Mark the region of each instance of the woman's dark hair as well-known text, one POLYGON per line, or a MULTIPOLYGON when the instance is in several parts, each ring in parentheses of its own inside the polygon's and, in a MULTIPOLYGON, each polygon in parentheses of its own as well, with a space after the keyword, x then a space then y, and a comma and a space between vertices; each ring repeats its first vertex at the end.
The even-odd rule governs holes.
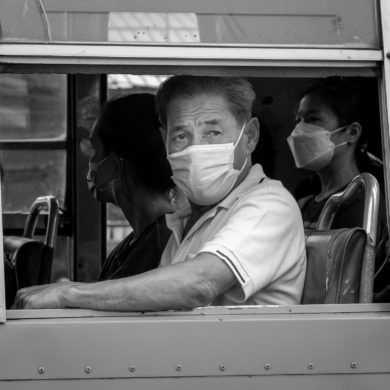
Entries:
POLYGON ((367 102, 363 102, 363 95, 358 85, 351 80, 341 77, 330 77, 321 80, 308 88, 303 94, 301 98, 308 95, 315 95, 321 98, 326 105, 335 115, 338 119, 338 126, 342 126, 357 122, 361 125, 362 133, 358 141, 355 151, 355 156, 358 167, 361 172, 371 172, 377 176, 377 172, 373 172, 375 169, 370 159, 367 154, 368 132, 369 123, 367 123, 367 102))
POLYGON ((114 152, 128 163, 137 181, 157 193, 163 193, 175 186, 171 178, 172 172, 168 161, 162 137, 159 131, 159 123, 155 108, 155 100, 153 94, 143 93, 129 95, 117 98, 107 102, 103 108, 97 127, 97 134, 102 142, 106 153, 114 152))

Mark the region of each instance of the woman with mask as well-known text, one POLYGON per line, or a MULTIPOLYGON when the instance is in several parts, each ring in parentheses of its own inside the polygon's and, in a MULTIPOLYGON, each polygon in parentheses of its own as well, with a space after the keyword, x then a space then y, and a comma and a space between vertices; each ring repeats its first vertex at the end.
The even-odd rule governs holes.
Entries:
MULTIPOLYGON (((326 202, 331 195, 343 191, 355 176, 362 172, 369 172, 375 174, 381 183, 383 179, 378 174, 378 168, 375 173, 374 163, 367 152, 367 136, 363 130, 364 117, 367 113, 357 86, 346 78, 332 77, 320 81, 305 92, 299 102, 297 113, 297 125, 287 140, 295 161, 296 167, 313 171, 319 180, 320 188, 309 195, 298 200, 306 229, 315 229, 321 212, 326 202)), ((364 192, 360 191, 357 197, 351 202, 341 207, 335 217, 332 228, 346 228, 362 226, 364 205, 364 192)), ((378 226, 378 248, 379 252, 377 270, 382 265, 385 259, 386 230, 386 215, 383 201, 381 199, 378 226)), ((377 291, 388 283, 386 274, 384 280, 377 279, 375 285, 377 291)))
POLYGON ((99 280, 115 279, 142 273, 157 267, 171 231, 165 225, 165 214, 174 212, 175 192, 174 185, 171 179, 171 170, 167 160, 164 146, 159 130, 159 122, 154 110, 154 96, 150 94, 135 94, 118 98, 107 103, 93 129, 90 138, 89 157, 89 169, 87 180, 89 189, 98 201, 113 203, 120 208, 133 230, 112 252, 104 263, 99 280))
MULTIPOLYGON (((330 196, 345 189, 352 179, 361 172, 373 171, 374 167, 367 153, 367 137, 362 124, 364 120, 363 116, 366 112, 360 97, 359 91, 356 85, 344 78, 332 77, 323 80, 312 86, 305 92, 300 100, 296 116, 297 124, 287 141, 290 147, 297 168, 314 171, 321 186, 315 192, 299 200, 304 222, 306 228, 315 228, 321 211, 330 196)), ((342 208, 336 217, 333 228, 361 226, 362 221, 363 192, 357 200, 342 208)), ((383 178, 378 178, 381 183, 383 178)))

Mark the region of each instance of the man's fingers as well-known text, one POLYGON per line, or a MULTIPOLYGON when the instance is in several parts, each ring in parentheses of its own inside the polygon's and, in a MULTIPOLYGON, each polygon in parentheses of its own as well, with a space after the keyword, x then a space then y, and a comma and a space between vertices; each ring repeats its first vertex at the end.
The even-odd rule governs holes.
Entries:
POLYGON ((31 305, 29 297, 34 294, 38 293, 45 289, 50 285, 47 284, 45 285, 40 285, 23 288, 19 290, 18 291, 16 295, 15 300, 11 308, 11 310, 28 309, 31 305))

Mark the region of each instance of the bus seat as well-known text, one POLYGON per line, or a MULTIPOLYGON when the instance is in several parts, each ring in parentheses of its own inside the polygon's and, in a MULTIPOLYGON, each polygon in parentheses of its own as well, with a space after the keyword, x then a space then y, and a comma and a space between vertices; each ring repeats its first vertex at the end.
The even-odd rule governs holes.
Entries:
POLYGON ((363 254, 366 241, 366 233, 363 229, 357 228, 345 229, 314 231, 307 232, 306 237, 307 268, 302 303, 307 304, 336 303, 354 303, 359 302, 359 296, 363 254))
POLYGON ((23 236, 8 236, 4 237, 4 251, 6 262, 6 294, 7 308, 11 306, 17 290, 24 287, 48 283, 50 282, 51 269, 57 232, 59 213, 59 205, 57 199, 53 196, 44 196, 36 199, 31 207, 27 217, 23 236), (39 214, 44 210, 48 211, 46 230, 44 240, 33 238, 39 214))
POLYGON ((320 216, 317 229, 306 232, 307 269, 302 300, 302 304, 336 303, 367 303, 372 302, 375 259, 376 233, 379 204, 379 186, 377 181, 371 174, 363 173, 354 178, 344 191, 334 195, 328 199, 320 216), (340 206, 349 202, 357 193, 361 186, 364 186, 365 196, 363 219, 363 228, 329 229, 340 206))

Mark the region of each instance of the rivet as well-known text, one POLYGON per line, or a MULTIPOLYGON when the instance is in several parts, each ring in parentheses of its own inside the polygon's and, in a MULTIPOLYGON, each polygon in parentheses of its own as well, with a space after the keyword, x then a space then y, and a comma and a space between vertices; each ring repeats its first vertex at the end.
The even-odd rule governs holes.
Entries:
POLYGON ((92 370, 90 366, 86 366, 84 369, 85 373, 89 374, 89 372, 90 374, 92 370))
POLYGON ((269 370, 271 366, 270 363, 266 363, 264 366, 265 369, 268 370, 269 370))
POLYGON ((351 368, 355 369, 357 367, 357 363, 355 362, 351 362, 351 368))
POLYGON ((314 364, 313 363, 309 363, 308 365, 308 369, 313 369, 314 368, 314 364))
POLYGON ((132 366, 129 366, 129 371, 131 372, 135 372, 136 371, 136 367, 134 365, 130 365, 132 366))
POLYGON ((179 364, 177 364, 176 367, 176 371, 182 371, 182 366, 179 364))
POLYGON ((38 373, 40 374, 44 374, 45 372, 45 368, 41 366, 38 368, 38 373))
POLYGON ((225 364, 221 364, 219 367, 220 372, 221 371, 225 371, 226 369, 226 365, 225 364))

